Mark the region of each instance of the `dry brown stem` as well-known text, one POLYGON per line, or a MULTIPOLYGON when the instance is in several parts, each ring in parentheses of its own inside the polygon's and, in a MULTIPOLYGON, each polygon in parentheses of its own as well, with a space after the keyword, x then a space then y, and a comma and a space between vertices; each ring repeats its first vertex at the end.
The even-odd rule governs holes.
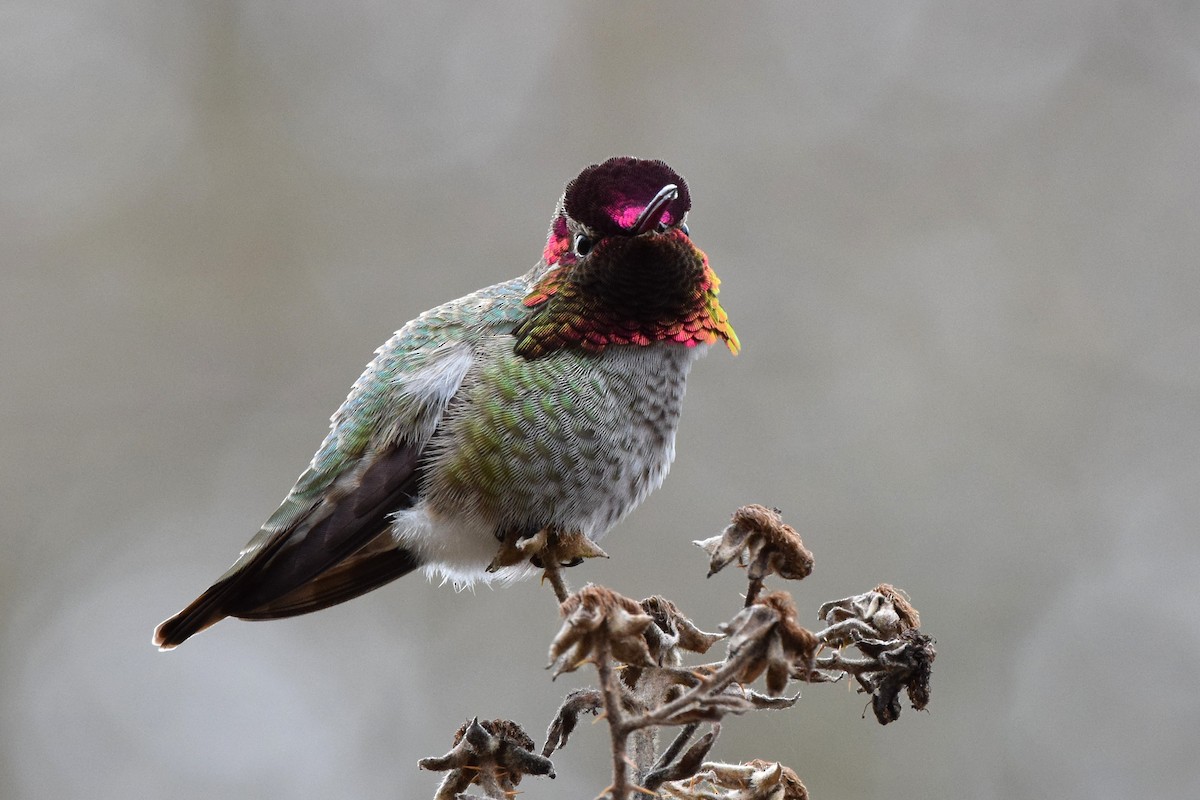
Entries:
POLYGON ((548 757, 564 747, 582 715, 602 713, 609 731, 612 783, 601 794, 610 800, 629 800, 636 795, 683 800, 808 800, 807 790, 793 771, 775 762, 757 761, 735 764, 707 761, 726 716, 793 707, 801 695, 783 696, 789 682, 826 683, 851 675, 863 692, 871 694, 875 716, 882 725, 894 721, 900 712, 899 694, 906 692, 914 709, 928 706, 931 665, 936 655, 931 638, 919 631, 920 618, 904 593, 885 583, 865 593, 822 605, 817 616, 826 626, 815 633, 802 626, 792 597, 782 590, 763 594, 767 577, 798 581, 811 573, 813 558, 794 529, 784 523, 778 511, 754 504, 738 510, 722 534, 697 543, 710 555, 709 576, 736 561, 747 568, 746 605, 715 633, 702 632, 673 602, 657 595, 638 602, 604 587, 590 584, 570 594, 561 568, 604 553, 580 535, 547 530, 505 542, 493 565, 506 566, 526 560, 542 568, 558 599, 562 623, 550 646, 550 667, 556 676, 591 663, 597 670, 598 688, 576 690, 566 697, 550 725, 541 755, 532 752, 533 744, 513 723, 470 723, 461 728, 452 751, 441 758, 421 761, 424 768, 449 770, 436 799, 456 797, 470 785, 478 785, 490 797, 509 797, 523 774, 554 775, 548 757), (724 659, 687 667, 687 653, 704 654, 720 639, 727 639, 724 659), (680 728, 664 747, 658 739, 663 728, 680 728), (766 694, 749 687, 763 676, 766 694), (705 724, 710 729, 692 741, 705 724))

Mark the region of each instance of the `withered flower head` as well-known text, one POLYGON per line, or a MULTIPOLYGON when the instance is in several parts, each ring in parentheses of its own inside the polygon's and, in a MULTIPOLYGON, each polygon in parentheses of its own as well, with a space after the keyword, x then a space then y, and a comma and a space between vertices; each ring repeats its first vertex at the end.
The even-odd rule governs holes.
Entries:
POLYGON ((799 580, 811 574, 814 562, 813 555, 805 546, 796 530, 783 522, 779 511, 755 504, 740 507, 734 514, 731 523, 720 536, 694 542, 710 555, 709 577, 737 559, 748 566, 748 577, 753 582, 760 582, 770 574, 777 574, 786 579, 799 580))
POLYGON ((535 742, 514 722, 506 720, 481 721, 474 719, 460 727, 454 737, 454 746, 445 756, 425 758, 418 762, 419 767, 427 770, 448 772, 437 792, 434 800, 452 800, 473 784, 496 787, 510 793, 526 774, 554 776, 553 766, 550 760, 532 752, 535 742))
POLYGON ((919 614, 902 592, 889 584, 881 584, 872 591, 822 605, 818 611, 819 618, 825 621, 829 627, 822 634, 822 639, 829 644, 838 645, 847 644, 859 638, 895 639, 908 630, 918 628, 920 624, 919 614))
POLYGON ((767 689, 770 694, 778 696, 782 693, 790 677, 808 675, 818 643, 813 634, 798 624, 796 610, 791 598, 786 592, 775 592, 760 598, 753 604, 745 608, 722 628, 730 637, 728 661, 738 660, 743 663, 737 679, 740 683, 749 683, 765 672, 767 689))
POLYGON ((872 699, 872 708, 879 723, 885 725, 897 719, 900 713, 899 692, 906 689, 913 709, 923 710, 930 700, 932 663, 936 657, 932 638, 915 629, 909 629, 900 636, 900 643, 871 640, 857 643, 857 647, 867 656, 878 659, 882 669, 873 679, 875 686, 872 699))
POLYGON ((753 760, 739 765, 712 763, 703 764, 699 773, 689 780, 666 784, 662 787, 668 797, 689 800, 809 800, 807 789, 793 770, 778 763, 759 760, 753 760))
POLYGON ((715 642, 723 638, 725 634, 704 632, 679 610, 673 602, 657 595, 642 600, 640 604, 643 611, 650 616, 655 624, 646 630, 646 638, 655 661, 658 665, 673 664, 679 661, 679 649, 702 654, 706 653, 715 642))
POLYGON ((564 622, 551 644, 549 655, 555 676, 575 670, 582 664, 596 657, 605 648, 615 660, 632 665, 653 666, 654 662, 643 634, 653 622, 652 618, 644 613, 639 603, 604 587, 589 584, 567 598, 560 607, 564 622))

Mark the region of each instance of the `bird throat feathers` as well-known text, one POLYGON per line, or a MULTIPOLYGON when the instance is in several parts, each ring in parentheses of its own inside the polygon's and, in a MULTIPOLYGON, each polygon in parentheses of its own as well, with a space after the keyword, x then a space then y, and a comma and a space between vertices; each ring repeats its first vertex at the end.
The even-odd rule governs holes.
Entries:
POLYGON ((673 229, 645 236, 614 236, 602 238, 585 258, 576 258, 569 252, 561 254, 558 262, 535 284, 523 302, 531 312, 514 330, 517 354, 534 359, 564 349, 599 352, 613 345, 647 346, 670 340, 688 348, 723 340, 735 355, 741 347, 717 296, 720 282, 704 255, 681 230, 673 229))

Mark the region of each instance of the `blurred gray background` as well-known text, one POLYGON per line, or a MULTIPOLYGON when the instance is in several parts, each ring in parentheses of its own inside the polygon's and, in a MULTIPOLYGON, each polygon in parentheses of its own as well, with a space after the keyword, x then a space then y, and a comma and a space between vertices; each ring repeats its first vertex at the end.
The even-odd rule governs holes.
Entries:
MULTIPOLYGON (((375 346, 422 309, 525 271, 540 254, 555 198, 579 168, 617 153, 665 158, 690 180, 692 233, 724 281, 722 298, 745 347, 738 359, 716 350, 694 370, 674 471, 666 485, 604 542, 612 558, 572 572, 637 597, 663 592, 710 630, 736 611, 743 581, 730 573, 704 581, 705 558, 688 541, 717 533, 740 503, 779 505, 818 556, 815 575, 791 589, 813 626, 817 604, 889 581, 907 590, 939 645, 931 708, 881 729, 845 687, 809 687, 796 709, 727 723, 717 756, 784 760, 818 797, 1181 798, 1200 795, 1197 588, 1200 559, 1200 280, 1195 272, 1200 181, 1200 8, 1195 2, 1069 2, 434 4, 83 2, 0 5, 0 415, 0 796, 7 798, 429 798, 439 777, 416 769, 417 758, 446 751, 453 729, 469 716, 516 718, 539 740, 560 697, 588 674, 551 681, 542 669, 557 620, 548 590, 530 584, 458 594, 415 577, 319 615, 270 624, 227 622, 168 655, 150 647, 151 627, 207 587, 284 495, 375 346)), ((607 782, 604 726, 585 726, 558 759, 559 780, 525 782, 528 798, 592 798, 607 782)))

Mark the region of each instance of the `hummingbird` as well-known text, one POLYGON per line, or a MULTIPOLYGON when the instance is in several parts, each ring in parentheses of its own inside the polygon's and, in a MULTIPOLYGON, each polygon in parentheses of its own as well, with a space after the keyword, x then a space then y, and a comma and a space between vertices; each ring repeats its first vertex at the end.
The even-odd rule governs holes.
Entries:
POLYGON ((686 379, 695 360, 718 341, 737 354, 740 344, 718 300, 719 281, 703 252, 692 243, 686 219, 691 203, 686 181, 663 161, 617 157, 587 167, 568 183, 557 204, 540 261, 522 276, 488 287, 425 312, 405 325, 380 347, 332 418, 329 433, 282 503, 244 547, 234 564, 192 603, 156 628, 152 642, 166 651, 226 617, 256 620, 284 618, 323 609, 366 593, 416 570, 459 585, 524 577, 535 568, 528 563, 487 571, 500 542, 553 527, 598 540, 662 483, 672 462, 686 379))

